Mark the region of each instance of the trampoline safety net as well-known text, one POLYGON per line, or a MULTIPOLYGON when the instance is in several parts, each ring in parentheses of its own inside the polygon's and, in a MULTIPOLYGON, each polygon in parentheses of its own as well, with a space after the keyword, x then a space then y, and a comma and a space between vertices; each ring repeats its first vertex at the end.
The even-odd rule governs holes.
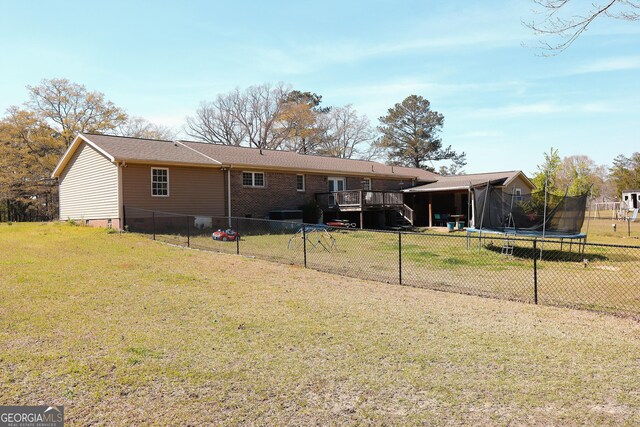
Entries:
POLYGON ((546 193, 546 216, 545 212, 545 195, 544 191, 528 194, 518 195, 505 192, 498 188, 490 185, 474 189, 474 195, 476 228, 487 229, 499 231, 517 230, 542 233, 544 224, 544 233, 579 234, 584 222, 587 198, 587 194, 576 196, 562 196, 546 193))

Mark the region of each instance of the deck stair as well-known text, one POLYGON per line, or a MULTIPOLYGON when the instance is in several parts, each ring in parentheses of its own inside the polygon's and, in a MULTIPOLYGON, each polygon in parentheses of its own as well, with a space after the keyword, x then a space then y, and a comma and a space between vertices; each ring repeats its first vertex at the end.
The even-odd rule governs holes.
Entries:
POLYGON ((390 217, 390 224, 391 228, 396 229, 409 230, 413 230, 414 222, 413 224, 414 213, 412 209, 406 205, 404 205, 402 210, 395 210, 391 212, 390 217))

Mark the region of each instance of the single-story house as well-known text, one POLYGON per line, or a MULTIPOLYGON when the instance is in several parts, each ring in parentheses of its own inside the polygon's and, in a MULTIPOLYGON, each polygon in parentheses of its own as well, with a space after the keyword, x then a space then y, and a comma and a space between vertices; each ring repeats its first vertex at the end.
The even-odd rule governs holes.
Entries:
POLYGON ((61 220, 73 219, 91 225, 121 228, 126 224, 125 207, 177 213, 198 216, 223 216, 265 218, 273 211, 297 209, 308 203, 317 202, 323 210, 325 221, 335 218, 345 218, 363 227, 383 226, 395 218, 413 222, 413 212, 404 202, 402 190, 441 179, 439 175, 420 169, 385 165, 378 162, 337 158, 263 149, 218 145, 186 141, 165 141, 80 133, 65 152, 52 174, 59 182, 59 216, 61 220))
POLYGON ((473 225, 474 211, 472 192, 474 188, 489 183, 517 196, 531 193, 535 189, 535 185, 530 181, 522 171, 516 170, 512 171, 470 174, 464 175, 437 176, 434 181, 403 190, 405 203, 413 209, 415 214, 414 226, 433 226, 444 225, 448 217, 454 216, 454 218, 464 221, 469 225, 473 225))

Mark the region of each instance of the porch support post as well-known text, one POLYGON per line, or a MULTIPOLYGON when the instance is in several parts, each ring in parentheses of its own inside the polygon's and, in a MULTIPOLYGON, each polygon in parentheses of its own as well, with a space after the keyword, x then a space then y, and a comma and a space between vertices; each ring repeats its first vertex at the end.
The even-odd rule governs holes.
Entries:
POLYGON ((429 220, 428 224, 430 229, 433 225, 432 224, 433 215, 432 214, 432 193, 429 193, 428 198, 428 210, 429 220))

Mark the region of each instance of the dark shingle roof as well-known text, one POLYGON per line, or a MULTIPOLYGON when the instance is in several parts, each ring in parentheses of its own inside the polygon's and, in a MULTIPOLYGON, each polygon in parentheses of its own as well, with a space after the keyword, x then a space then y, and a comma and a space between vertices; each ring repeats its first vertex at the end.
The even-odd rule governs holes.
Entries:
POLYGON ((83 134, 84 137, 115 158, 116 160, 136 162, 158 162, 179 163, 199 165, 214 165, 219 164, 214 161, 180 144, 168 141, 112 136, 92 134, 83 134))
POLYGON ((118 161, 139 162, 150 162, 216 166, 217 165, 227 165, 251 168, 267 168, 328 173, 394 177, 418 180, 424 182, 435 181, 440 175, 420 169, 385 165, 379 162, 300 154, 295 152, 220 145, 188 141, 166 141, 92 134, 82 134, 81 137, 91 142, 118 161))
POLYGON ((306 155, 290 151, 271 150, 210 144, 194 142, 182 142, 187 146, 192 148, 225 164, 253 167, 267 167, 271 168, 340 173, 345 172, 367 175, 383 175, 413 178, 423 181, 432 181, 438 178, 438 175, 424 170, 413 168, 390 166, 378 162, 312 155, 306 155))
MULTIPOLYGON (((464 189, 484 184, 488 182, 495 184, 502 185, 509 182, 523 172, 517 171, 509 171, 461 175, 441 176, 437 177, 437 181, 404 190, 406 192, 431 192, 464 189)), ((525 175, 526 182, 529 179, 525 175)))

